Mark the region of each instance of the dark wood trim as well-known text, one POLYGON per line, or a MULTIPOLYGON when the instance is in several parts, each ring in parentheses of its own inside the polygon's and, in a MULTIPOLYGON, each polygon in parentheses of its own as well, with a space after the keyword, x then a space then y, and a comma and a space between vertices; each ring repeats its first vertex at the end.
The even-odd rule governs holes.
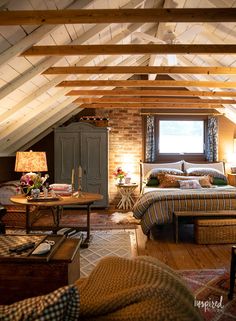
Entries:
MULTIPOLYGON (((205 153, 201 154, 194 153, 188 154, 176 154, 178 153, 159 154, 159 120, 164 120, 162 119, 169 120, 203 120, 204 122, 204 143, 206 147, 207 133, 207 116, 203 115, 182 115, 156 115, 155 118, 155 126, 156 148, 156 153, 155 162, 173 162, 178 161, 183 159, 187 161, 203 162, 206 160, 205 153)), ((145 136, 145 140, 146 142, 146 138, 145 136)))

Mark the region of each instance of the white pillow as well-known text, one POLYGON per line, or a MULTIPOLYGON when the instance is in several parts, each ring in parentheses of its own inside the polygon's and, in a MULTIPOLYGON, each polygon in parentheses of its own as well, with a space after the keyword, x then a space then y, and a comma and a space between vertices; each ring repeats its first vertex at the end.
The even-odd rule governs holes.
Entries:
POLYGON ((175 169, 182 170, 182 166, 183 162, 181 159, 181 161, 169 163, 142 163, 143 176, 146 177, 146 176, 152 169, 157 168, 171 168, 175 169))
POLYGON ((191 163, 184 161, 184 171, 185 171, 190 168, 210 168, 218 170, 222 173, 224 174, 225 170, 224 172, 224 164, 223 162, 211 163, 200 163, 202 164, 196 163, 191 163))

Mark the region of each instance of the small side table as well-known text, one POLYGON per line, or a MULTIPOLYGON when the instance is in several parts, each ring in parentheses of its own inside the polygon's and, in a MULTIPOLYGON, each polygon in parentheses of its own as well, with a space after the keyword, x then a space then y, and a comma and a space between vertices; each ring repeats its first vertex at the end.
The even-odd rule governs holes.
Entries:
POLYGON ((229 185, 236 186, 236 174, 230 173, 228 175, 228 179, 229 185))
POLYGON ((134 191, 138 186, 138 184, 134 184, 123 184, 119 185, 119 184, 116 185, 119 193, 121 196, 121 198, 117 206, 118 208, 122 209, 127 210, 132 208, 135 202, 132 196, 132 195, 134 191))

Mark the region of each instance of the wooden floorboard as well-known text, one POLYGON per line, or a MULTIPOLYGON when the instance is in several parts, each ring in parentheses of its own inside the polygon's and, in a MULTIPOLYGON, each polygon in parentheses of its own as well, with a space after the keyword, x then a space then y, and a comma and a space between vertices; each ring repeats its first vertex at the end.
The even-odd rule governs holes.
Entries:
MULTIPOLYGON (((195 242, 194 237, 193 225, 185 224, 181 224, 179 231, 179 243, 175 244, 172 225, 169 225, 162 227, 155 228, 152 232, 151 239, 148 239, 139 225, 136 231, 137 245, 132 250, 132 254, 141 256, 145 255, 155 257, 159 259, 171 267, 178 270, 193 269, 217 269, 221 268, 230 269, 231 248, 232 244, 214 245, 200 245, 195 242)), ((111 207, 105 210, 104 209, 94 210, 98 212, 110 214, 117 211, 117 209, 111 207)))
POLYGON ((172 226, 170 225, 165 227, 155 229, 152 234, 151 239, 147 239, 144 235, 140 227, 137 229, 137 249, 138 255, 146 255, 158 258, 159 259, 171 267, 178 270, 193 269, 217 269, 222 268, 229 269, 230 263, 231 248, 232 244, 212 245, 202 245, 195 243, 193 236, 193 230, 190 224, 181 228, 180 233, 180 239, 178 244, 174 243, 172 226))

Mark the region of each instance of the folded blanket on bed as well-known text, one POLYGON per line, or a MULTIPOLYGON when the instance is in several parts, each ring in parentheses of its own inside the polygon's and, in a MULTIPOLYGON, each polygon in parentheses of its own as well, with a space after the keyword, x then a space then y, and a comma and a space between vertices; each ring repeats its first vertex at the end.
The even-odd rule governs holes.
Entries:
POLYGON ((119 257, 108 257, 100 261, 88 277, 80 279, 76 282, 80 295, 80 320, 99 321, 126 321, 130 320, 139 321, 147 321, 151 320, 160 321, 187 321, 202 320, 198 310, 195 309, 193 304, 194 300, 190 292, 182 282, 178 275, 172 270, 158 260, 150 257, 138 257, 134 259, 127 259, 119 257))

